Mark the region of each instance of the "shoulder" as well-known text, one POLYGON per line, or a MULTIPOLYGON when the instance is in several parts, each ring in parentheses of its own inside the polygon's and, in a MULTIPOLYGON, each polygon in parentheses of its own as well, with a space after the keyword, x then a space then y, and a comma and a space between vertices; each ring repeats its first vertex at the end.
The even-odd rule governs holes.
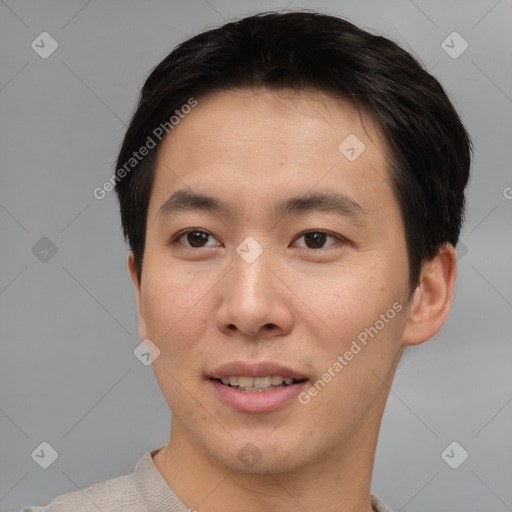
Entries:
POLYGON ((34 506, 23 509, 23 512, 68 512, 71 510, 79 512, 98 512, 99 509, 103 512, 133 512, 141 510, 140 499, 133 481, 132 474, 117 477, 101 482, 93 484, 85 488, 63 494, 55 498, 51 503, 46 506, 34 506))
MULTIPOLYGON (((371 495, 371 500, 372 510, 375 512, 394 512, 384 504, 376 495, 372 494, 371 495)), ((40 511, 36 511, 34 512, 38 512, 40 511)))

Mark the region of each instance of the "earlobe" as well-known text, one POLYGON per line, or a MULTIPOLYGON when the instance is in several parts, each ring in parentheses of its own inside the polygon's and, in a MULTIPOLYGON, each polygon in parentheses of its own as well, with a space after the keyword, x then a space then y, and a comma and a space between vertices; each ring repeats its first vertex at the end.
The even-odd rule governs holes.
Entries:
POLYGON ((147 327, 144 318, 142 309, 142 299, 141 284, 139 280, 134 257, 133 252, 130 251, 128 258, 128 268, 131 279, 135 290, 137 311, 138 316, 139 330, 139 337, 143 340, 148 338, 147 327))
POLYGON ((420 277, 420 281, 414 293, 409 310, 409 314, 403 337, 403 345, 417 345, 434 336, 440 329, 448 317, 452 302, 457 266, 455 248, 448 243, 442 247, 434 258, 423 265, 420 277))

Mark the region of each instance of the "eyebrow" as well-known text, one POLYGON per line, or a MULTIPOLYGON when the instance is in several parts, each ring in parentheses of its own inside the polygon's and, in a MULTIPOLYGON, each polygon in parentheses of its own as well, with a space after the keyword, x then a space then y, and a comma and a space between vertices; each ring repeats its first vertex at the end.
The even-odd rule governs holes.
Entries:
MULTIPOLYGON (((311 193, 298 197, 292 197, 273 205, 273 214, 277 217, 293 214, 302 214, 312 212, 327 212, 357 220, 361 220, 370 214, 359 203, 349 196, 339 192, 330 192, 328 193, 311 193)), ((220 199, 184 189, 180 189, 172 194, 161 206, 156 217, 168 218, 182 211, 201 211, 228 215, 231 211, 230 207, 220 199)))

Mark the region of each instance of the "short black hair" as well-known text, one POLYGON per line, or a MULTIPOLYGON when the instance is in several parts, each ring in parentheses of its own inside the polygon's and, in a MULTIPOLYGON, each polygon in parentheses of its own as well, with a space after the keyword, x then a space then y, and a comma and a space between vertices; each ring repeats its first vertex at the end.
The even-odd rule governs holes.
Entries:
MULTIPOLYGON (((126 133, 115 168, 120 170, 146 142, 158 126, 168 126, 171 116, 192 100, 216 91, 237 88, 265 87, 273 91, 288 89, 299 91, 310 87, 339 98, 349 99, 359 111, 368 114, 377 122, 389 149, 388 168, 394 193, 399 203, 404 224, 408 258, 410 293, 417 287, 422 263, 431 260, 445 243, 457 244, 465 211, 464 190, 468 182, 472 148, 470 137, 442 86, 413 56, 391 40, 368 32, 341 18, 310 11, 285 12, 267 12, 253 15, 199 34, 181 43, 152 70, 141 91, 137 107, 126 133)), ((116 182, 124 234, 132 250, 139 279, 142 275, 148 205, 154 179, 157 147, 116 182)))

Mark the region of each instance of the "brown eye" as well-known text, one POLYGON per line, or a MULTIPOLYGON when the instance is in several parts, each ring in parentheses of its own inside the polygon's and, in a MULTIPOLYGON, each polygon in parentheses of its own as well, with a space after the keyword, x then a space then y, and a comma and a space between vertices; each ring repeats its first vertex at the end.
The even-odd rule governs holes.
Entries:
POLYGON ((209 235, 206 233, 197 231, 193 231, 186 234, 186 239, 189 244, 193 247, 202 247, 203 245, 207 240, 209 235))
POLYGON ((209 237, 216 241, 216 240, 212 235, 207 232, 198 230, 189 230, 180 234, 172 241, 172 245, 180 244, 187 248, 199 248, 213 246, 211 245, 218 245, 214 243, 207 244, 209 237))
MULTIPOLYGON (((305 245, 298 245, 301 247, 311 249, 320 249, 325 248, 324 244, 330 239, 334 240, 334 243, 337 241, 341 241, 341 238, 329 233, 321 231, 311 231, 304 233, 297 238, 297 240, 303 238, 305 245)), ((326 246, 327 247, 335 244, 331 243, 330 245, 326 246)))

